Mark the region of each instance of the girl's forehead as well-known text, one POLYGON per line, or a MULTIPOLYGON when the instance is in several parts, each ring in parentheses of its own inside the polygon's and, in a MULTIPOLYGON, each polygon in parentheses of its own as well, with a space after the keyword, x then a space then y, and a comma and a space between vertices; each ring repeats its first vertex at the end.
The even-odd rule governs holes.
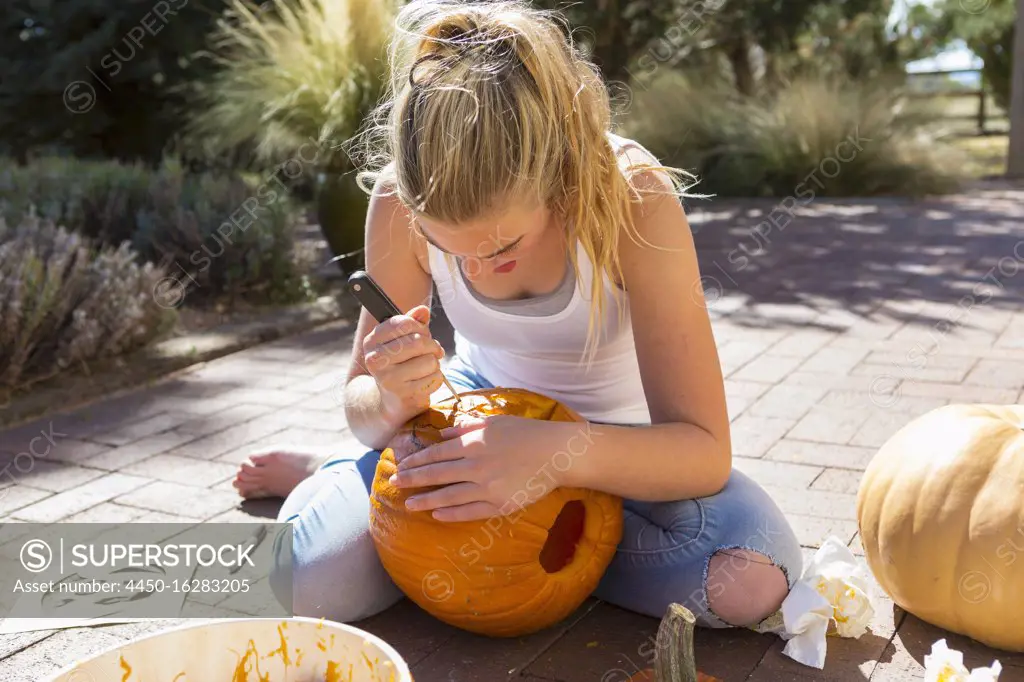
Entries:
POLYGON ((481 237, 495 236, 502 238, 517 238, 523 234, 542 227, 547 213, 543 205, 525 205, 517 204, 507 208, 474 218, 456 222, 443 220, 421 213, 413 213, 414 220, 433 236, 442 235, 481 237))
POLYGON ((428 241, 439 249, 458 255, 470 255, 482 257, 492 254, 519 240, 528 239, 532 234, 539 233, 546 225, 545 212, 543 208, 533 207, 516 207, 485 217, 456 223, 448 222, 421 215, 415 215, 417 231, 428 241))

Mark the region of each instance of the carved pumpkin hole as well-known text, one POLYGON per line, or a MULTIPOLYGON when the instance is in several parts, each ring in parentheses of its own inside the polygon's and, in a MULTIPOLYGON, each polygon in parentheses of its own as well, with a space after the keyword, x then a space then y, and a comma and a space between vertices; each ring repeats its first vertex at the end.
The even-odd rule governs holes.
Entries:
POLYGON ((583 535, 586 515, 585 505, 581 501, 576 500, 565 503, 548 532, 548 536, 540 552, 540 562, 543 569, 548 573, 556 573, 561 570, 572 561, 578 544, 583 535))

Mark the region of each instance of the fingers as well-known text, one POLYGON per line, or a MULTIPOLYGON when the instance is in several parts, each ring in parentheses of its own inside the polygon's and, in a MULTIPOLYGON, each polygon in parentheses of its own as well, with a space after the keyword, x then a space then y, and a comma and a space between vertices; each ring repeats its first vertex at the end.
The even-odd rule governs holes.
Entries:
POLYGON ((482 428, 488 424, 489 420, 487 417, 473 417, 455 426, 443 428, 439 432, 440 436, 446 440, 453 439, 482 428))
POLYGON ((444 352, 439 343, 427 334, 415 333, 400 337, 378 345, 364 343, 364 359, 367 364, 368 369, 381 369, 393 364, 399 364, 416 357, 425 356, 438 360, 442 357, 444 352))
POLYGON ((397 386, 409 382, 415 382, 430 377, 434 374, 438 374, 441 370, 439 360, 430 354, 426 356, 417 356, 399 363, 387 365, 383 363, 376 363, 378 366, 374 375, 383 380, 390 386, 397 386))
POLYGON ((465 459, 453 459, 419 466, 412 469, 402 468, 390 477, 390 482, 398 488, 416 488, 447 485, 468 482, 472 481, 476 467, 473 461, 465 459))
POLYGON ((376 346, 400 337, 416 333, 430 335, 429 328, 430 310, 422 305, 414 308, 404 315, 397 315, 379 324, 369 333, 364 341, 364 348, 368 342, 376 346))
POLYGON ((431 317, 430 307, 421 304, 411 309, 406 314, 424 325, 428 325, 431 317))
POLYGON ((456 522, 482 520, 501 515, 501 511, 492 504, 488 502, 479 501, 456 506, 440 508, 433 511, 432 515, 434 519, 444 522, 456 522))
POLYGON ((376 380, 381 390, 407 400, 419 401, 422 397, 429 399, 432 385, 436 391, 436 386, 442 383, 440 367, 436 360, 432 358, 418 358, 374 374, 376 380))
POLYGON ((413 397, 430 396, 444 385, 441 372, 436 372, 428 376, 417 380, 406 382, 404 391, 413 397))
POLYGON ((476 483, 463 482, 445 486, 436 490, 419 494, 408 498, 406 502, 407 508, 414 511, 427 511, 445 507, 481 502, 484 500, 484 492, 476 483))
POLYGON ((439 362, 446 354, 440 343, 433 339, 429 329, 430 311, 427 306, 420 305, 410 310, 407 314, 395 316, 379 324, 365 336, 362 342, 362 362, 364 370, 373 377, 385 398, 386 404, 410 416, 427 408, 432 394, 444 383, 439 362))
POLYGON ((463 460, 466 454, 463 443, 459 440, 455 439, 440 442, 408 455, 397 464, 399 473, 427 465, 456 460, 463 460))
POLYGON ((426 333, 416 332, 393 339, 381 344, 369 346, 367 350, 371 352, 385 354, 397 361, 418 355, 433 355, 438 357, 443 356, 444 351, 439 342, 432 338, 428 329, 426 333))
POLYGON ((443 383, 439 359, 432 355, 421 355, 397 364, 390 364, 388 356, 370 356, 367 365, 367 371, 373 376, 381 390, 400 398, 404 401, 412 401, 418 404, 423 400, 429 400, 429 396, 443 383))

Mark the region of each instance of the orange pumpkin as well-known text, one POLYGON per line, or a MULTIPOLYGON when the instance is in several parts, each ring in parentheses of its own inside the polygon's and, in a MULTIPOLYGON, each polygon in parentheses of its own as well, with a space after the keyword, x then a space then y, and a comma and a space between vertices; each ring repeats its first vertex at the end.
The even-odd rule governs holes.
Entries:
MULTIPOLYGON (((550 487, 550 479, 541 471, 527 486, 531 502, 524 507, 509 505, 499 517, 469 522, 439 522, 427 511, 409 511, 404 504, 409 496, 433 488, 399 489, 388 482, 396 470, 396 454, 412 453, 441 440, 438 430, 461 423, 468 417, 503 414, 550 421, 583 421, 582 417, 553 399, 521 389, 483 389, 460 394, 457 410, 454 399, 443 400, 406 424, 383 452, 376 469, 371 495, 370 532, 384 567, 399 588, 416 604, 442 621, 472 632, 493 636, 518 636, 541 630, 567 617, 593 592, 615 553, 622 531, 622 499, 594 490, 550 487)), ((553 467, 561 460, 552 455, 553 467)))
POLYGON ((858 493, 858 523, 867 562, 879 583, 899 606, 929 623, 1000 649, 1024 652, 1024 629, 1019 625, 1024 608, 1024 406, 955 405, 938 408, 909 422, 883 445, 865 470, 858 493))

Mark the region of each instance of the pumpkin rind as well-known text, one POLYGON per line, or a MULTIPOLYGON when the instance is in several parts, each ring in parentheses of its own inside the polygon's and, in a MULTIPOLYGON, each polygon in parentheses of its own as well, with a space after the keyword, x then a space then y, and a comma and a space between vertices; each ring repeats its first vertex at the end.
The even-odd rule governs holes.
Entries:
POLYGON ((908 423, 882 446, 866 469, 859 488, 857 504, 858 523, 866 560, 880 585, 901 608, 934 625, 970 637, 994 648, 1024 652, 1024 627, 1019 626, 1024 607, 1024 406, 955 405, 938 408, 908 423))
POLYGON ((573 488, 553 488, 543 475, 538 477, 548 494, 523 509, 510 505, 508 515, 480 521, 449 523, 436 521, 428 511, 415 512, 405 509, 406 498, 428 489, 399 489, 388 482, 396 470, 395 449, 414 451, 440 440, 439 429, 456 424, 465 415, 506 414, 553 421, 584 421, 578 414, 550 398, 520 389, 483 389, 460 394, 457 413, 452 398, 437 404, 407 424, 384 451, 377 466, 371 495, 370 532, 385 570, 409 599, 442 621, 465 630, 492 636, 518 636, 541 630, 567 617, 593 592, 614 555, 622 533, 622 498, 592 490, 573 488), (548 574, 540 564, 540 553, 549 531, 565 504, 578 499, 585 508, 583 532, 570 562, 559 571, 548 574))

